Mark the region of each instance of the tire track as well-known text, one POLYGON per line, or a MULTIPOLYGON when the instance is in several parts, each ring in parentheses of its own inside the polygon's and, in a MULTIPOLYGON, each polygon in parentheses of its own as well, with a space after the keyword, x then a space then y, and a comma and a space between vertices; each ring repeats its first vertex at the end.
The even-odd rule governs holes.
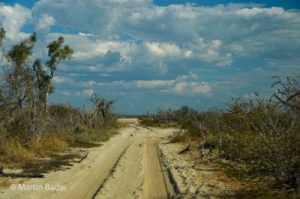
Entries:
POLYGON ((39 180, 34 179, 26 182, 29 185, 54 184, 58 183, 65 186, 67 190, 61 191, 23 191, 17 192, 9 191, 1 198, 10 198, 14 199, 23 198, 37 199, 41 198, 58 199, 114 199, 131 199, 144 198, 149 199, 156 198, 160 198, 164 199, 172 197, 174 189, 171 184, 167 173, 162 161, 163 157, 158 149, 158 144, 166 134, 162 130, 162 133, 158 130, 147 129, 140 126, 135 123, 132 126, 121 130, 119 134, 115 136, 102 146, 91 150, 85 160, 80 163, 76 164, 68 170, 51 173, 44 178, 39 180))
POLYGON ((64 195, 63 199, 72 199, 76 198, 80 199, 95 198, 95 197, 99 191, 103 186, 114 170, 122 156, 123 156, 128 148, 133 142, 133 138, 126 138, 128 139, 123 139, 113 145, 100 155, 102 156, 101 161, 99 161, 97 165, 92 168, 88 175, 84 176, 77 182, 75 182, 73 186, 69 188, 68 192, 64 195))
POLYGON ((132 143, 118 162, 114 171, 108 180, 104 185, 95 198, 98 199, 125 199, 140 198, 143 180, 141 158, 142 160, 142 141, 136 140, 133 144, 132 143))
POLYGON ((145 176, 144 191, 144 198, 149 199, 157 198, 161 199, 165 198, 169 198, 169 193, 167 183, 163 173, 163 169, 157 151, 157 141, 149 140, 147 140, 145 144, 144 161, 145 176))
POLYGON ((103 187, 104 187, 106 183, 112 175, 114 172, 121 159, 127 151, 130 146, 130 145, 126 147, 126 148, 119 157, 113 166, 110 170, 109 174, 103 181, 103 182, 96 191, 93 195, 92 199, 96 199, 98 194, 103 187))

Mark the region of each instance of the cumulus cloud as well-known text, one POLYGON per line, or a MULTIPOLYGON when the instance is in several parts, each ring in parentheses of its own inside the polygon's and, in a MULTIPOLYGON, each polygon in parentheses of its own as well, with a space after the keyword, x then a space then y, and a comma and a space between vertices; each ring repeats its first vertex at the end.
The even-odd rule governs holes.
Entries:
POLYGON ((0 20, 1 24, 0 24, 6 31, 7 32, 6 37, 12 41, 18 41, 25 38, 28 34, 21 32, 22 27, 31 19, 32 15, 30 10, 29 9, 18 4, 16 4, 13 6, 6 5, 0 4, 0 20))
POLYGON ((138 81, 133 81, 133 84, 138 88, 155 88, 168 87, 173 85, 174 84, 174 80, 136 80, 138 81))
POLYGON ((174 88, 170 90, 166 91, 168 92, 178 94, 186 94, 190 95, 201 94, 210 94, 211 90, 211 88, 207 83, 189 82, 179 82, 177 83, 176 83, 174 88))
POLYGON ((72 96, 72 93, 68 91, 61 91, 61 94, 64 96, 72 96))
POLYGON ((37 29, 37 30, 42 31, 49 31, 49 28, 53 25, 55 24, 55 19, 51 16, 47 14, 43 14, 38 20, 36 25, 37 29))
POLYGON ((252 8, 243 8, 239 10, 238 10, 237 14, 246 17, 251 17, 259 15, 272 16, 284 15, 285 13, 284 9, 282 8, 277 7, 267 8, 261 8, 256 7, 252 8))
MULTIPOLYGON (((81 45, 79 46, 78 47, 78 51, 75 52, 73 56, 75 60, 85 60, 100 56, 104 57, 106 55, 110 52, 116 52, 120 53, 122 61, 129 62, 130 62, 131 58, 131 57, 128 56, 130 52, 134 50, 135 46, 134 44, 130 44, 125 42, 117 41, 91 41, 84 44, 82 44, 88 46, 89 49, 83 49, 81 45)), ((71 38, 67 37, 65 38, 69 39, 72 42, 71 38)), ((75 39, 77 37, 73 36, 74 40, 75 39)))
POLYGON ((87 89, 82 91, 82 95, 87 96, 87 97, 91 96, 96 92, 92 89, 87 89))
POLYGON ((155 89, 167 87, 173 85, 175 81, 173 80, 134 80, 130 81, 118 80, 119 81, 103 82, 89 81, 81 82, 80 85, 82 87, 86 87, 86 88, 90 87, 111 88, 116 88, 123 89, 121 88, 128 89, 155 89))
POLYGON ((80 32, 78 34, 79 36, 92 37, 96 37, 96 35, 88 33, 84 33, 80 32))
POLYGON ((243 95, 242 98, 247 101, 248 100, 252 100, 257 99, 257 97, 255 93, 247 93, 243 95))
POLYGON ((64 76, 54 76, 53 78, 53 82, 57 84, 73 84, 74 82, 74 80, 72 78, 64 76))
POLYGON ((240 51, 234 51, 228 47, 234 45, 244 49, 244 55, 249 57, 254 56, 274 57, 272 52, 276 51, 278 56, 281 52, 279 43, 288 51, 296 52, 285 44, 288 43, 293 46, 291 40, 289 41, 285 38, 288 38, 299 44, 299 39, 294 33, 300 31, 298 25, 300 21, 300 16, 298 11, 290 11, 279 8, 270 8, 250 7, 243 5, 230 4, 225 6, 223 5, 211 7, 206 7, 187 5, 174 5, 166 7, 160 7, 150 8, 133 13, 127 22, 124 28, 133 34, 138 35, 143 38, 161 40, 171 42, 177 42, 188 45, 195 45, 195 49, 199 49, 200 58, 210 62, 213 61, 220 65, 231 65, 231 54, 235 54, 240 55, 240 51), (271 53, 269 46, 276 46, 271 53), (285 37, 279 37, 280 34, 285 35, 285 37))
POLYGON ((126 81, 122 80, 109 82, 101 82, 91 81, 81 82, 79 86, 87 88, 91 87, 95 88, 124 89, 130 90, 143 89, 144 91, 149 90, 157 90, 162 93, 174 94, 179 95, 187 96, 202 95, 210 96, 212 93, 212 86, 208 83, 199 81, 198 76, 192 73, 187 74, 189 75, 183 75, 179 76, 172 80, 138 80, 126 81))
POLYGON ((80 97, 78 96, 83 97, 89 97, 91 96, 96 92, 92 89, 85 89, 81 91, 71 91, 73 92, 67 91, 65 90, 60 92, 61 95, 64 96, 68 97, 73 96, 80 97))
POLYGON ((97 82, 92 80, 90 81, 83 82, 82 81, 81 86, 86 87, 92 87, 97 85, 97 82))
POLYGON ((145 45, 146 49, 152 54, 155 56, 159 57, 176 56, 180 56, 181 52, 180 48, 176 45, 174 44, 165 43, 151 42, 146 42, 145 45))
MULTIPOLYGON (((210 6, 203 6, 194 4, 158 6, 151 0, 57 0, 39 0, 31 10, 17 4, 13 6, 0 5, 0 19, 1 23, 7 31, 10 41, 27 35, 21 31, 25 24, 36 23, 36 30, 45 34, 46 41, 38 46, 37 52, 44 52, 46 44, 62 35, 65 39, 66 43, 74 49, 73 59, 60 66, 59 70, 65 73, 72 73, 77 74, 72 81, 58 77, 54 80, 58 84, 79 85, 87 89, 95 88, 131 89, 162 92, 168 94, 187 96, 210 95, 217 90, 221 94, 221 87, 226 87, 226 93, 236 92, 243 95, 242 90, 251 86, 268 78, 273 74, 290 74, 297 70, 299 66, 300 38, 300 11, 252 4, 233 4, 210 6), (190 74, 186 75, 189 71, 194 71, 201 79, 194 77, 190 74), (250 70, 254 68, 262 68, 258 75, 250 70), (49 31, 51 26, 55 26, 56 33, 49 31), (100 76, 109 73, 109 77, 100 76), (222 86, 221 82, 230 82, 222 86), (101 83, 101 78, 106 79, 101 83)), ((76 95, 83 95, 83 91, 78 91, 76 95)))
POLYGON ((197 81, 197 77, 194 76, 194 74, 188 74, 190 75, 185 75, 177 77, 172 86, 169 88, 165 90, 162 91, 166 93, 171 93, 181 95, 205 95, 210 96, 212 91, 212 87, 207 83, 205 82, 201 82, 197 81))
MULTIPOLYGON (((278 57, 291 57, 292 53, 300 50, 300 42, 297 35, 300 31, 300 15, 298 11, 286 10, 282 8, 265 8, 250 4, 237 4, 221 5, 210 7, 196 6, 191 4, 183 5, 170 5, 165 7, 153 5, 151 0, 138 0, 134 1, 120 0, 111 1, 105 0, 76 1, 66 0, 61 1, 55 0, 40 0, 33 8, 34 13, 42 13, 46 16, 54 16, 58 25, 65 26, 80 33, 76 36, 69 36, 70 41, 75 47, 74 58, 78 60, 95 60, 104 59, 107 52, 116 52, 120 54, 119 63, 113 62, 114 71, 127 70, 143 66, 152 66, 154 70, 158 69, 162 72, 167 72, 172 67, 173 59, 184 59, 187 66, 190 60, 212 64, 221 67, 230 66, 234 61, 234 57, 262 57, 266 59, 278 59, 278 57), (91 13, 98 13, 97 17, 91 15, 91 13), (284 38, 278 35, 285 35, 284 38)), ((103 70, 107 64, 103 64, 99 66, 90 66, 94 70, 103 70)))

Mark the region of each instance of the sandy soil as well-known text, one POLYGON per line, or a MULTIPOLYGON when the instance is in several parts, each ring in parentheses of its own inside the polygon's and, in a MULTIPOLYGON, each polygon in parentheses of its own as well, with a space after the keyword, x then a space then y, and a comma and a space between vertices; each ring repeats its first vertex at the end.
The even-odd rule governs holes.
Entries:
POLYGON ((179 198, 208 198, 212 199, 217 198, 238 198, 234 195, 242 188, 243 184, 240 182, 229 177, 225 173, 215 161, 216 159, 211 155, 207 155, 199 159, 198 153, 196 149, 192 149, 188 153, 184 153, 179 155, 178 152, 185 148, 186 144, 178 143, 167 143, 165 144, 161 144, 159 149, 162 157, 163 163, 168 170, 173 179, 175 185, 178 190, 176 196, 179 198))
POLYGON ((121 129, 119 133, 100 147, 91 148, 87 157, 80 163, 76 163, 69 169, 48 173, 45 178, 37 179, 30 179, 20 182, 20 179, 14 179, 14 183, 11 187, 0 190, 0 198, 7 199, 38 199, 42 198, 69 199, 104 199, 159 198, 207 198, 207 196, 217 196, 226 192, 226 190, 231 190, 231 187, 226 187, 227 182, 220 180, 220 178, 216 178, 217 174, 209 168, 199 168, 184 155, 178 155, 175 150, 180 150, 181 145, 171 144, 165 144, 176 129, 164 129, 144 128, 138 125, 137 119, 123 119, 122 122, 126 123, 130 123, 130 127, 121 129))

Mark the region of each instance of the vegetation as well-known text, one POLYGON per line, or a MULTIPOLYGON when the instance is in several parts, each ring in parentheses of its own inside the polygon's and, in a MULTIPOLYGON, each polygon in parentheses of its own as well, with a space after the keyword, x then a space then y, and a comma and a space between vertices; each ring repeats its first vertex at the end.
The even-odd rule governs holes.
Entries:
POLYGON ((0 47, 2 47, 2 57, 0 65, 1 69, 0 76, 0 163, 19 162, 27 162, 38 156, 47 155, 53 152, 62 150, 71 145, 76 146, 84 146, 99 141, 108 139, 110 133, 114 133, 107 128, 115 125, 116 116, 112 111, 113 102, 105 99, 95 94, 90 97, 89 111, 85 108, 75 108, 68 104, 48 104, 48 96, 54 92, 53 79, 58 66, 61 62, 71 58, 73 51, 68 45, 65 45, 63 36, 49 43, 47 47, 48 51, 48 58, 45 62, 33 55, 33 51, 37 38, 35 32, 18 44, 12 46, 10 50, 6 51, 3 46, 5 38, 5 30, 0 27, 0 47))
POLYGON ((234 169, 235 173, 243 176, 258 177, 266 181, 271 185, 275 184, 284 189, 297 191, 299 187, 300 165, 300 86, 296 78, 287 78, 286 82, 275 76, 276 81, 273 86, 277 89, 268 101, 256 94, 256 99, 250 100, 234 99, 228 106, 227 110, 212 110, 205 112, 198 112, 188 107, 184 106, 178 110, 174 111, 169 110, 145 117, 141 118, 141 124, 148 125, 161 126, 176 123, 186 132, 186 136, 198 140, 198 147, 200 155, 204 153, 205 148, 214 148, 218 149, 219 158, 225 162, 228 168, 234 169))
MULTIPOLYGON (((113 102, 95 94, 91 96, 89 105, 90 109, 73 107, 69 104, 48 104, 48 96, 54 92, 53 78, 60 63, 71 58, 73 51, 64 41, 62 36, 48 44, 48 59, 44 61, 33 56, 33 50, 37 39, 35 33, 31 34, 28 38, 6 51, 3 46, 5 38, 5 30, 0 27, 0 45, 2 52, 0 79, 0 163, 21 162, 27 162, 38 156, 48 155, 55 151, 59 151, 69 146, 90 146, 96 142, 106 140, 116 132, 110 128, 116 127, 116 115, 112 112, 113 102)), ((173 141, 180 140, 187 138, 198 140, 199 153, 202 157, 206 149, 217 149, 219 157, 225 165, 245 176, 257 176, 271 184, 275 183, 288 190, 298 191, 299 187, 300 169, 300 86, 296 78, 288 78, 284 81, 275 76, 275 82, 272 87, 276 89, 274 93, 268 100, 264 99, 257 93, 255 100, 234 99, 225 110, 212 109, 205 112, 199 112, 185 105, 177 110, 159 111, 153 115, 141 117, 141 125, 164 127, 180 127, 185 133, 178 133, 173 141)))

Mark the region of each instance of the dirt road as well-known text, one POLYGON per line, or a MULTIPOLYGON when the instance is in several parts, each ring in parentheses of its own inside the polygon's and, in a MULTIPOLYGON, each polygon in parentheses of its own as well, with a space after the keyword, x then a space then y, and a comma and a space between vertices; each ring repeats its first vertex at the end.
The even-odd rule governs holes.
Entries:
POLYGON ((126 198, 169 198, 174 194, 173 187, 170 183, 168 176, 164 169, 158 152, 157 143, 159 143, 162 137, 166 137, 171 133, 171 129, 158 131, 151 129, 147 129, 137 125, 137 119, 130 119, 130 127, 121 130, 119 134, 110 139, 110 140, 100 147, 90 149, 89 154, 85 160, 69 169, 47 174, 45 178, 39 179, 31 179, 19 184, 12 185, 10 189, 0 192, 0 198, 7 198, 11 199, 28 198, 83 199, 89 199, 94 198, 98 199, 103 198, 107 199, 126 198))

